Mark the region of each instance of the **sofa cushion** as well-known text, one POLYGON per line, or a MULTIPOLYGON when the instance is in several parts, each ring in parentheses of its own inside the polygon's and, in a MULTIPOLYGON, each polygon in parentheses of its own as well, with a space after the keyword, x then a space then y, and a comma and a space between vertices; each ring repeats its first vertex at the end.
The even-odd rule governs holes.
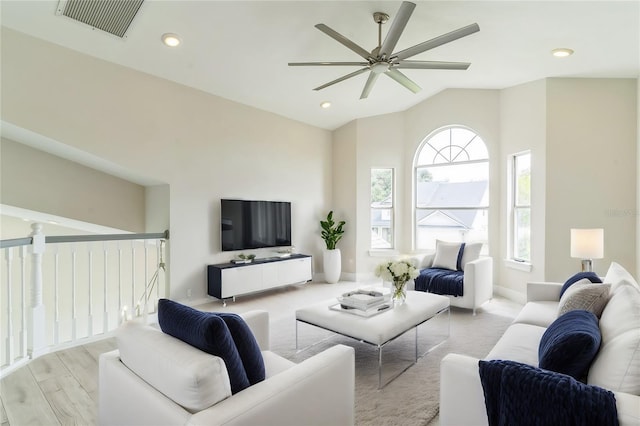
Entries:
POLYGON ((593 272, 580 272, 575 274, 566 281, 563 286, 560 293, 560 298, 568 288, 572 285, 584 279, 588 279, 591 283, 602 283, 602 280, 593 272))
POLYGON ((551 323, 557 319, 558 315, 558 302, 544 301, 527 302, 522 310, 518 314, 513 323, 518 323, 529 324, 547 328, 551 323))
POLYGON ((598 326, 598 319, 592 312, 581 310, 572 310, 561 316, 548 327, 541 339, 538 354, 540 368, 569 375, 580 381, 585 376, 600 346, 601 336, 598 326))
POLYGON ((232 313, 216 313, 227 325, 237 349, 246 373, 248 379, 251 385, 255 384, 261 381, 265 380, 265 366, 262 354, 259 346, 251 330, 244 320, 239 315, 232 313))
POLYGON ((640 329, 636 324, 636 328, 623 333, 602 345, 588 372, 587 383, 595 385, 615 391, 627 393, 640 396, 640 329))
POLYGON ((135 321, 130 321, 123 324, 116 332, 120 361, 134 373, 173 401, 192 413, 205 409, 231 396, 231 390, 229 378, 225 364, 221 358, 204 352, 154 328, 135 321))
POLYGON ((585 278, 570 286, 561 297, 558 307, 558 317, 572 310, 586 310, 593 313, 598 317, 600 317, 605 306, 609 299, 609 292, 610 284, 593 283, 585 278))
POLYGON ((458 268, 464 271, 466 263, 479 259, 482 247, 482 243, 478 242, 474 243, 466 243, 463 251, 460 268, 458 268))
POLYGON ((454 270, 458 270, 459 255, 462 243, 455 243, 436 240, 436 251, 432 266, 432 268, 436 268, 454 270))
POLYGON ((619 285, 626 283, 630 284, 639 289, 640 289, 640 286, 630 273, 622 266, 616 262, 612 262, 609 268, 605 277, 604 282, 611 283, 610 295, 613 295, 616 291, 619 285))
POLYGON ((507 359, 535 366, 538 366, 538 351, 539 343, 546 329, 535 325, 523 324, 511 324, 507 329, 490 352, 485 358, 486 360, 507 359))
POLYGON ((162 331, 208 353, 218 356, 224 360, 229 376, 232 394, 234 394, 250 386, 240 355, 225 321, 217 315, 206 312, 199 311, 185 305, 166 299, 160 299, 158 303, 158 320, 162 331))

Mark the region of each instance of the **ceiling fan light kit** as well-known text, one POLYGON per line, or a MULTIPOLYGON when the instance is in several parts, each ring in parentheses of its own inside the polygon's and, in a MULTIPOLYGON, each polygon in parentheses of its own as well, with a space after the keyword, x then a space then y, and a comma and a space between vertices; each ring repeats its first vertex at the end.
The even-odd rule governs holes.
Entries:
POLYGON ((415 94, 422 89, 399 70, 404 69, 422 69, 467 70, 471 63, 464 62, 420 61, 407 59, 431 49, 456 40, 479 31, 479 25, 475 23, 458 29, 398 52, 393 52, 400 37, 403 32, 416 5, 410 2, 405 1, 401 5, 383 42, 382 39, 382 25, 389 20, 389 15, 382 12, 375 12, 373 16, 374 22, 378 24, 378 45, 370 53, 349 39, 324 24, 317 24, 315 27, 354 52, 362 57, 363 61, 357 62, 290 62, 288 66, 357 66, 364 67, 313 89, 317 91, 369 71, 369 76, 359 99, 367 98, 380 74, 385 74, 415 94))

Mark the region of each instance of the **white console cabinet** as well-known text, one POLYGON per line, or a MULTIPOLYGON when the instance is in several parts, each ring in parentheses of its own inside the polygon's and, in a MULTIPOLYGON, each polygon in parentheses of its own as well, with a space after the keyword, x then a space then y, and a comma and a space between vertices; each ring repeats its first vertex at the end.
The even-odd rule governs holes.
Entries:
POLYGON ((212 265, 208 265, 208 294, 223 300, 244 294, 252 293, 277 287, 306 282, 312 280, 312 259, 310 255, 293 254, 288 257, 278 257, 255 260, 248 264, 238 264, 228 263, 212 265))

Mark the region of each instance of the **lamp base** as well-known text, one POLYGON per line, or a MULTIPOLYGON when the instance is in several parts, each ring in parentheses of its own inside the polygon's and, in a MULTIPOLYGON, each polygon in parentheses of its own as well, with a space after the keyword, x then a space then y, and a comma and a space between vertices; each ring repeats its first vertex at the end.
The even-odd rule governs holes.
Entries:
POLYGON ((582 272, 593 272, 593 264, 592 259, 583 259, 581 262, 582 268, 582 272))

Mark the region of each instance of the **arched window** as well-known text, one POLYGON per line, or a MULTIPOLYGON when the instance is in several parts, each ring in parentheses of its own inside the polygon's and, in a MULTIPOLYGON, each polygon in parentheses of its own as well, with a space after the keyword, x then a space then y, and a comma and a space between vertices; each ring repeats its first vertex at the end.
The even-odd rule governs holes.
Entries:
POLYGON ((483 242, 483 253, 488 251, 489 166, 488 152, 484 141, 472 130, 458 126, 451 126, 435 131, 424 140, 418 149, 415 159, 414 174, 415 192, 414 196, 415 214, 414 240, 416 249, 435 249, 436 240, 468 242, 483 242))

